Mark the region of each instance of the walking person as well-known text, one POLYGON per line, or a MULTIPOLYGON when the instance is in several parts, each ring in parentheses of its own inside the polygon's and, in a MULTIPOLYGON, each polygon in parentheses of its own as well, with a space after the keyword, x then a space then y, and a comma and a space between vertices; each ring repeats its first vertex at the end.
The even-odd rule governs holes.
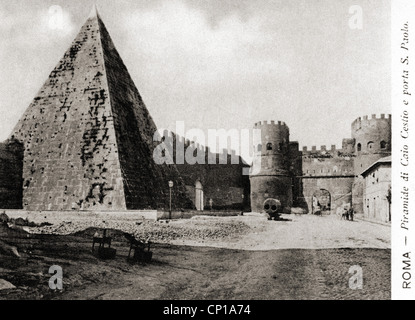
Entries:
POLYGON ((344 220, 347 218, 346 217, 346 211, 344 207, 343 210, 341 213, 341 220, 345 219, 344 220))
POLYGON ((349 212, 347 208, 348 207, 344 207, 342 216, 342 220, 344 218, 345 220, 349 220, 349 212))
POLYGON ((352 206, 350 207, 352 208, 350 208, 348 213, 350 218, 350 221, 353 221, 354 214, 354 210, 352 206))

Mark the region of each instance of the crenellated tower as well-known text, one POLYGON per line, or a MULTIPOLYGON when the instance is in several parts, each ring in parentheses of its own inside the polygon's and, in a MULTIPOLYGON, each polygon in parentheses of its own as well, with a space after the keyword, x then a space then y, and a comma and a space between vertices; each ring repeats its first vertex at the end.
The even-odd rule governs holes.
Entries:
POLYGON ((254 143, 254 160, 250 177, 251 189, 251 206, 253 211, 258 212, 262 212, 264 201, 269 198, 274 198, 279 200, 283 208, 287 210, 292 206, 292 179, 290 169, 290 152, 289 129, 285 122, 264 121, 255 124, 254 129, 261 129, 261 140, 254 143))
POLYGON ((358 175, 376 161, 391 154, 391 115, 382 114, 378 118, 374 113, 370 118, 367 116, 357 118, 352 124, 351 128, 352 130, 352 138, 355 139, 355 151, 356 155, 355 166, 355 175, 358 175))
POLYGON ((352 137, 355 141, 355 155, 354 168, 355 180, 353 186, 353 206, 357 212, 363 212, 363 195, 364 183, 363 178, 360 174, 376 161, 380 159, 391 155, 391 115, 382 114, 378 118, 374 113, 371 117, 367 116, 357 118, 351 125, 352 137))

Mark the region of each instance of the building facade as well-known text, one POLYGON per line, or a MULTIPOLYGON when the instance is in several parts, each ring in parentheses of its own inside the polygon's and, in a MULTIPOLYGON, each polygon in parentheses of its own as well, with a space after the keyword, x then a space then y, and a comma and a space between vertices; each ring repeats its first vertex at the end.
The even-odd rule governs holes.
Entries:
POLYGON ((364 171, 361 173, 365 181, 365 185, 363 197, 363 208, 364 216, 366 219, 384 222, 390 222, 391 220, 391 157, 387 157, 379 159, 375 162, 364 171))

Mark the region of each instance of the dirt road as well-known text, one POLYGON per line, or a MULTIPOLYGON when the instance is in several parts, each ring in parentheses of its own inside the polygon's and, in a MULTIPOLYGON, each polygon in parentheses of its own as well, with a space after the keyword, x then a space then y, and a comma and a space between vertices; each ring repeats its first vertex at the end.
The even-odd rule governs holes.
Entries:
MULTIPOLYGON (((376 248, 389 249, 391 245, 391 230, 390 226, 382 225, 359 220, 351 221, 340 220, 337 216, 333 215, 329 216, 301 215, 284 215, 282 216, 285 221, 269 221, 265 218, 259 215, 250 215, 242 217, 231 217, 223 218, 228 220, 243 221, 252 229, 241 237, 225 241, 211 240, 207 239, 203 241, 179 240, 172 241, 171 243, 179 245, 207 246, 247 250, 266 250, 299 248, 308 249, 349 248, 376 248)), ((183 221, 173 222, 179 224, 184 223, 183 221)))
MULTIPOLYGON (((0 255, 0 279, 4 279, 15 285, 15 289, 0 291, 0 299, 158 299, 162 300, 179 299, 272 299, 390 299, 390 228, 366 222, 347 222, 328 217, 300 216, 288 216, 293 221, 269 222, 260 217, 246 216, 229 218, 242 220, 249 227, 246 232, 225 240, 221 239, 211 240, 207 237, 180 239, 155 244, 152 250, 154 254, 152 263, 144 265, 127 263, 128 245, 121 237, 116 237, 113 245, 117 250, 116 260, 102 261, 91 254, 90 232, 67 236, 39 235, 27 237, 23 235, 14 238, 14 243, 24 257, 20 259, 0 255), (64 288, 62 292, 54 292, 48 288, 49 268, 52 264, 62 266, 64 288), (353 290, 349 287, 350 266, 361 266, 363 273, 363 289, 353 290)), ((194 222, 182 220, 172 223, 183 226, 194 222)), ((221 218, 209 218, 211 223, 221 218)))

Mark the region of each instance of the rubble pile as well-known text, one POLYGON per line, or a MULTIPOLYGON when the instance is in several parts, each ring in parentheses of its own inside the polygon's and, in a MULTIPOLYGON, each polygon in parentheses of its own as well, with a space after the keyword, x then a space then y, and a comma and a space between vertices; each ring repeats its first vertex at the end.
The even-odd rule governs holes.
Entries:
POLYGON ((113 220, 107 221, 100 221, 83 219, 79 221, 65 222, 53 225, 47 225, 40 227, 29 228, 29 233, 44 234, 67 235, 80 232, 90 228, 117 230, 134 235, 137 239, 148 240, 155 242, 167 242, 180 239, 185 240, 224 239, 240 235, 246 234, 250 228, 245 222, 234 219, 226 219, 218 217, 206 219, 198 217, 198 219, 189 219, 166 221, 142 221, 138 222, 126 221, 117 221, 113 220))
POLYGON ((166 242, 179 239, 188 240, 199 240, 210 239, 217 240, 244 234, 249 230, 249 226, 243 222, 239 221, 213 222, 208 220, 196 222, 189 220, 185 223, 178 224, 174 223, 164 224, 144 224, 140 227, 136 228, 134 234, 136 238, 146 239, 149 238, 153 241, 160 242, 166 242))

